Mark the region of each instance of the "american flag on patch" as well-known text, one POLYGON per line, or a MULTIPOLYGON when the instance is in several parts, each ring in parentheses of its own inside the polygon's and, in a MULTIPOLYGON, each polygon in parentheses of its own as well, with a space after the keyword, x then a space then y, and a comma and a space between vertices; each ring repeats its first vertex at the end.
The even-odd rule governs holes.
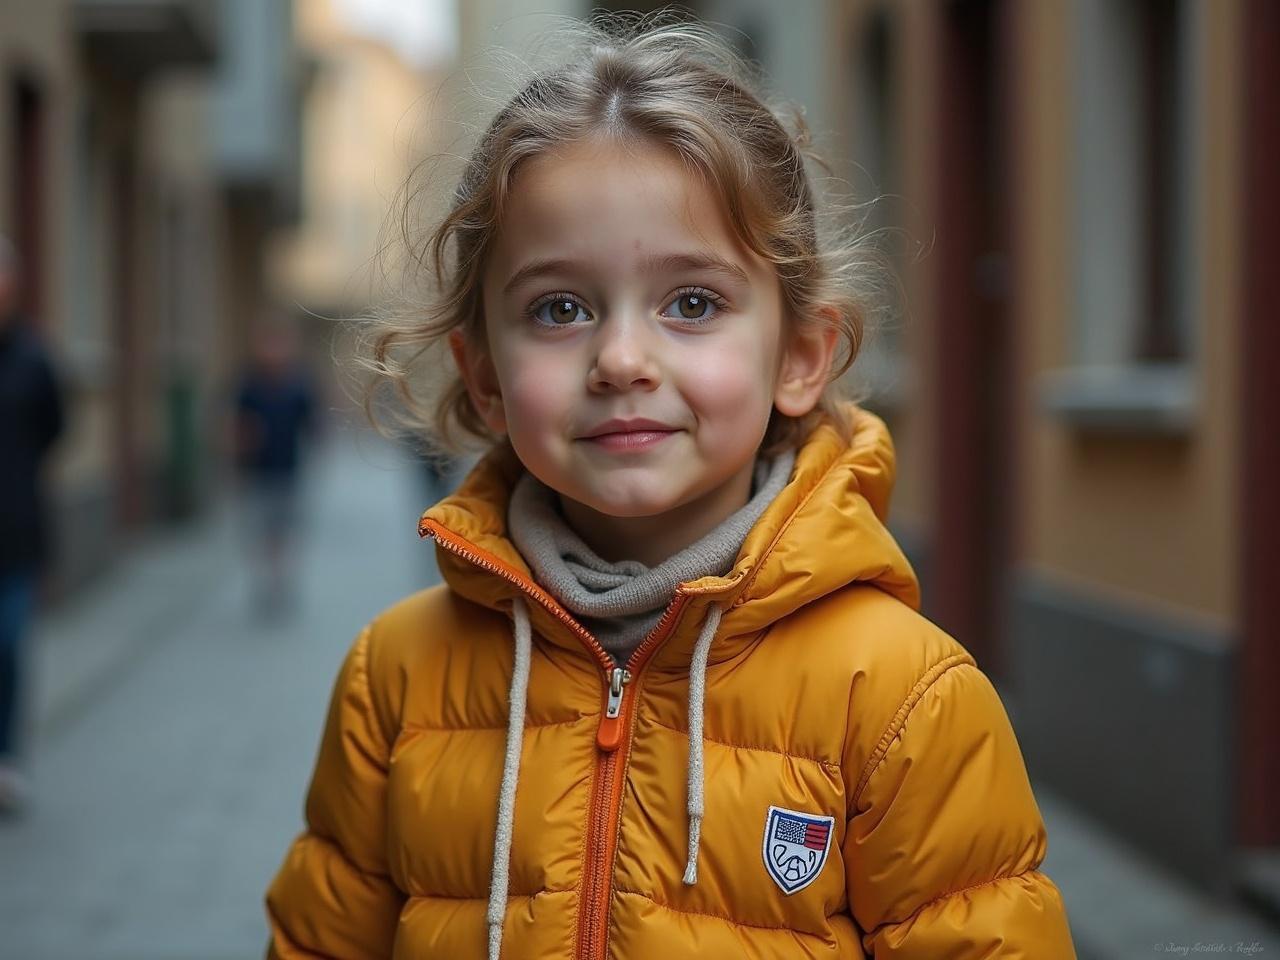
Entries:
POLYGON ((778 819, 775 829, 775 837, 781 841, 803 845, 807 848, 818 850, 826 849, 829 830, 829 824, 810 822, 782 815, 778 819))
POLYGON ((806 847, 817 850, 821 850, 826 847, 829 830, 829 825, 824 823, 811 823, 806 824, 806 835, 803 842, 806 847))

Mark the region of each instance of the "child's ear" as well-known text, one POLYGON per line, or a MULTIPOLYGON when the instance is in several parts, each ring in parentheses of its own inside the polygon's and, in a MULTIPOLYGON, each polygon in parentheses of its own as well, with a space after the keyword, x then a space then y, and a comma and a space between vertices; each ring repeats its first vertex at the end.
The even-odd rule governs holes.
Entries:
POLYGON ((774 393, 774 406, 784 415, 795 417, 804 416, 815 407, 827 384, 838 334, 837 317, 834 308, 826 307, 819 311, 829 323, 808 323, 794 325, 788 334, 784 335, 783 354, 774 393))
POLYGON ((487 352, 470 346, 461 330, 455 329, 449 332, 448 339, 454 359, 474 407, 489 429, 497 434, 506 434, 505 412, 496 371, 487 352))

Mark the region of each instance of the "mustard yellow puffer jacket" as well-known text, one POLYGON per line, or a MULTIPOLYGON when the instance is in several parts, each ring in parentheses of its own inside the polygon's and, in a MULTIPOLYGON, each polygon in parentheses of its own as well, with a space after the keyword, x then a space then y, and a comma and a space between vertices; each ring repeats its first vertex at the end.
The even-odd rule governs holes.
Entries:
POLYGON ((856 439, 848 446, 826 422, 800 448, 791 480, 751 530, 730 573, 682 583, 662 620, 620 673, 591 635, 540 586, 503 530, 507 497, 521 466, 503 446, 478 463, 457 491, 422 515, 419 532, 434 539, 445 583, 409 597, 378 616, 357 638, 339 675, 306 804, 307 829, 294 841, 266 897, 272 935, 269 956, 470 960, 499 952, 503 958, 862 958, 1066 960, 1075 956, 1059 891, 1040 870, 1047 839, 1012 729, 995 690, 964 647, 919 614, 918 580, 884 525, 894 474, 894 449, 882 420, 850 404, 856 439))

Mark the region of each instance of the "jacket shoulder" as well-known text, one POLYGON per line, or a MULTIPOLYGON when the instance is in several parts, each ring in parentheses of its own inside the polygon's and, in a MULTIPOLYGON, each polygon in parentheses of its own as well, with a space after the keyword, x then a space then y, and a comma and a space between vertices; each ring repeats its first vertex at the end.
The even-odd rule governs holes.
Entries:
POLYGON ((904 699, 917 684, 935 675, 941 670, 964 664, 977 667, 976 660, 964 645, 937 624, 903 601, 879 589, 854 591, 850 603, 860 604, 859 644, 855 648, 854 667, 869 676, 874 672, 886 686, 885 693, 890 699, 904 699))
POLYGON ((451 726, 458 722, 451 700, 465 704, 467 683, 481 673, 487 677, 493 670, 491 661, 508 656, 510 624, 502 613, 471 602, 443 583, 412 593, 387 607, 372 618, 361 633, 366 651, 369 695, 386 729, 396 731, 408 722, 451 726))
POLYGON ((444 627, 474 613, 474 607, 459 597, 446 584, 436 584, 403 597, 375 614, 368 623, 372 645, 386 654, 404 652, 405 648, 416 648, 430 635, 438 632, 438 627, 444 627), (471 611, 464 613, 463 606, 471 606, 471 611))
POLYGON ((958 640, 902 600, 870 584, 856 582, 794 613, 791 625, 825 669, 840 677, 848 690, 846 726, 841 763, 851 798, 867 768, 893 737, 920 696, 942 676, 955 669, 979 671, 975 659, 958 640))
POLYGON ((789 619, 788 630, 798 630, 813 654, 863 686, 862 695, 899 702, 917 681, 939 665, 954 662, 975 663, 974 658, 960 642, 908 604, 889 593, 867 583, 853 583, 797 610, 789 619))

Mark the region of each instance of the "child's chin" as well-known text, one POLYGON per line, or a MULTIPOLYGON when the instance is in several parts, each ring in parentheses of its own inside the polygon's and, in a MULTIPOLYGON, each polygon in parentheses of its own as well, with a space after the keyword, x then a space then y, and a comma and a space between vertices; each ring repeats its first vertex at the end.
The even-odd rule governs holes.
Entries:
POLYGON ((660 516, 674 508, 676 504, 669 496, 651 497, 640 494, 629 496, 619 496, 616 492, 608 493, 593 497, 584 504, 602 515, 620 519, 628 519, 660 516))

